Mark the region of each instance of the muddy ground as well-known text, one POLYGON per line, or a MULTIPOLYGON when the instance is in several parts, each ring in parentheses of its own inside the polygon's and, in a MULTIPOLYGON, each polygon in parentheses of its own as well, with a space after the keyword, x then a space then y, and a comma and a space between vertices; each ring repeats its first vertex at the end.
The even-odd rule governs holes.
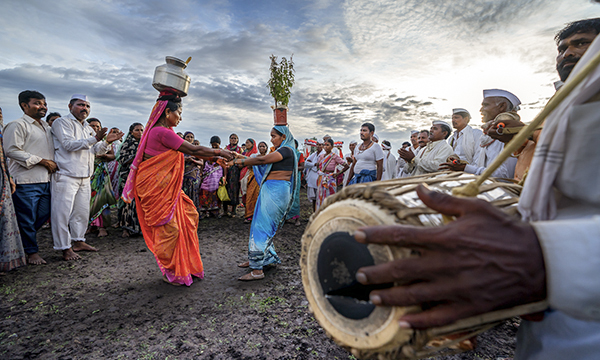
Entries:
MULTIPOLYGON (((120 231, 113 229, 108 237, 88 236, 88 242, 101 250, 97 253, 82 253, 82 261, 64 262, 59 253, 53 250, 50 229, 39 232, 40 254, 49 264, 41 266, 25 266, 0 277, 0 359, 355 359, 352 355, 337 346, 328 338, 307 310, 307 302, 303 292, 299 265, 300 239, 310 215, 310 207, 303 192, 302 227, 286 224, 277 235, 274 243, 283 263, 273 270, 267 270, 265 280, 244 283, 236 280, 247 271, 236 267, 237 262, 245 261, 249 228, 240 218, 204 219, 199 224, 200 247, 206 274, 205 280, 197 280, 189 287, 175 287, 163 282, 153 255, 148 251, 142 237, 120 238, 120 231)), ((479 337, 476 350, 445 359, 510 359, 514 351, 514 335, 518 325, 518 320, 511 320, 479 337)))

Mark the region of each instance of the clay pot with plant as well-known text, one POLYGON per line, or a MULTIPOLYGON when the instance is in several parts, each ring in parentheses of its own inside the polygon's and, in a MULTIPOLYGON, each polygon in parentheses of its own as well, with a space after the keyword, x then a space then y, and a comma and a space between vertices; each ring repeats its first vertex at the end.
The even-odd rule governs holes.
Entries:
POLYGON ((275 102, 275 106, 271 106, 274 112, 275 125, 287 125, 287 115, 288 105, 291 93, 291 89, 295 82, 294 73, 295 73, 292 55, 288 61, 284 56, 279 63, 277 56, 271 55, 270 59, 271 59, 270 71, 271 75, 267 85, 275 102))

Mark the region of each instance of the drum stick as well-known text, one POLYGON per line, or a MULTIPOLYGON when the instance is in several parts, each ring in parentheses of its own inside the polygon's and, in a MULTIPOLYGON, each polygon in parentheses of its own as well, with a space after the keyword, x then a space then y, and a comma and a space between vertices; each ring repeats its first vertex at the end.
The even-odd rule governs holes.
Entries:
POLYGON ((557 107, 572 91, 576 87, 600 64, 600 51, 592 59, 572 80, 567 82, 550 100, 541 112, 535 117, 533 121, 512 138, 513 139, 505 145, 504 149, 486 170, 473 182, 461 187, 454 188, 452 192, 454 196, 473 197, 479 195, 479 187, 486 179, 490 177, 495 170, 507 159, 510 157, 513 152, 520 148, 525 141, 542 123, 549 114, 557 108, 557 107))

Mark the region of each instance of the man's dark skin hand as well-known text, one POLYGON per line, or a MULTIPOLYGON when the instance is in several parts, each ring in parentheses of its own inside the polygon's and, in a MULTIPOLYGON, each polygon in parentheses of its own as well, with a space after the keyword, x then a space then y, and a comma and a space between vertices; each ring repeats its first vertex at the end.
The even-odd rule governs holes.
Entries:
POLYGON ((458 171, 464 171, 466 164, 458 162, 461 160, 458 157, 452 156, 447 159, 450 160, 439 165, 439 170, 441 171, 445 170, 458 171), (455 164, 453 160, 457 160, 455 164))
POLYGON ((509 119, 505 120, 494 120, 491 124, 487 131, 487 135, 488 135, 494 139, 498 140, 504 143, 508 143, 516 134, 504 134, 504 132, 501 136, 498 132, 498 124, 504 123, 504 129, 509 128, 522 127, 526 125, 522 122, 517 120, 512 120, 509 119))
POLYGON ((399 149, 398 151, 401 158, 410 163, 415 156, 415 155, 411 150, 399 149))
POLYGON ((416 189, 420 199, 429 207, 441 213, 457 217, 455 221, 440 227, 419 227, 399 225, 366 227, 357 230, 354 235, 359 243, 386 244, 409 248, 420 252, 420 257, 396 260, 383 264, 359 269, 355 278, 362 284, 382 284, 394 282, 398 285, 388 289, 375 290, 370 293, 370 300, 375 305, 398 306, 409 306, 435 302, 434 306, 420 313, 408 314, 400 318, 400 326, 421 329, 446 325, 461 319, 495 310, 541 301, 546 298, 546 275, 542 252, 536 235, 531 225, 511 218, 485 201, 471 198, 458 198, 432 191, 421 185, 416 189))
POLYGON ((45 159, 42 159, 39 163, 39 165, 46 167, 49 173, 53 173, 57 171, 58 169, 57 165, 54 161, 45 159))

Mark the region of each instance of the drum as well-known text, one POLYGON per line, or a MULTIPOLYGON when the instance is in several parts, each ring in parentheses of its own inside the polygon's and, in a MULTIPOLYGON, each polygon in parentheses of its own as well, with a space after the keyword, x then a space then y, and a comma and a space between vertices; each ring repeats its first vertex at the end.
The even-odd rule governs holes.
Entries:
MULTIPOLYGON (((313 214, 302 237, 302 252, 300 261, 303 285, 312 313, 328 335, 339 345, 351 351, 354 356, 363 359, 415 359, 449 354, 470 349, 462 346, 467 340, 509 318, 546 309, 548 304, 541 302, 493 312, 462 320, 450 325, 426 330, 400 329, 397 321, 404 313, 421 311, 420 307, 389 307, 375 306, 369 302, 369 292, 377 288, 386 288, 395 285, 363 286, 354 279, 359 268, 417 255, 405 248, 357 243, 352 235, 357 228, 365 226, 400 224, 420 226, 443 226, 442 215, 425 206, 417 196, 415 188, 424 183, 435 190, 450 194, 453 188, 472 182, 477 176, 458 172, 441 172, 414 177, 354 185, 345 188, 340 192, 327 198, 318 212, 313 214)), ((522 186, 509 182, 489 178, 482 184, 478 197, 489 202, 511 216, 519 216, 516 208, 522 186)))

